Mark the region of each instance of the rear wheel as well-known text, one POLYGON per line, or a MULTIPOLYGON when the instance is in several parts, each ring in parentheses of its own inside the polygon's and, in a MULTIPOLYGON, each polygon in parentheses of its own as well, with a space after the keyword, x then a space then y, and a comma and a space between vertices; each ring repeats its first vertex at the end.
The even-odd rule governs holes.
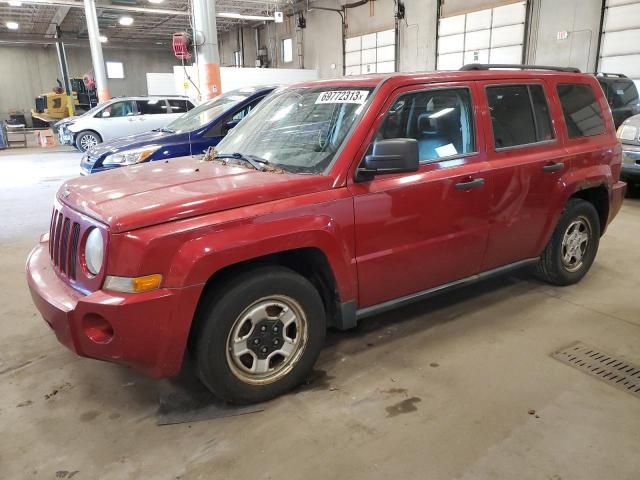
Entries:
POLYGON ((539 278, 556 285, 571 285, 581 280, 588 271, 593 263, 598 249, 600 236, 600 225, 598 213, 592 204, 582 199, 570 199, 564 210, 549 242, 538 261, 537 270, 539 278))
POLYGON ((200 379, 217 396, 230 403, 252 403, 268 400, 286 392, 303 381, 311 371, 320 352, 324 340, 326 325, 325 312, 320 296, 314 287, 307 279, 288 269, 279 267, 262 267, 240 275, 230 282, 223 291, 206 299, 200 312, 202 324, 196 342, 196 362, 200 379))
POLYGON ((84 152, 100 143, 102 143, 102 139, 99 134, 93 131, 86 130, 81 132, 76 136, 75 145, 79 151, 84 152))

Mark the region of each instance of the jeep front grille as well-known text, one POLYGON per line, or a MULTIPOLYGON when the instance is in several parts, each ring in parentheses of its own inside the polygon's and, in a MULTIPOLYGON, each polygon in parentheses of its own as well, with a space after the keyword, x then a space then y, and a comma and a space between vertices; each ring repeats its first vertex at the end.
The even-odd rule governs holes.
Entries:
POLYGON ((61 274, 68 276, 71 279, 75 281, 80 231, 80 224, 72 221, 64 216, 62 212, 54 208, 52 215, 49 234, 50 238, 49 246, 50 256, 53 264, 61 274))

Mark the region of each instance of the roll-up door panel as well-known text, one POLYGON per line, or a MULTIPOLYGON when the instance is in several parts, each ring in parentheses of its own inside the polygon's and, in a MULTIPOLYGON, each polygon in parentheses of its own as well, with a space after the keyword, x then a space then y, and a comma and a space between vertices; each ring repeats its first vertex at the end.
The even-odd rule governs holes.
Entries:
POLYGON ((598 65, 598 71, 609 73, 621 73, 635 80, 638 85, 640 81, 640 0, 606 0, 600 54, 598 65))
POLYGON ((487 49, 490 47, 491 35, 491 31, 487 29, 488 30, 481 30, 468 33, 466 35, 465 50, 474 50, 487 49))
POLYGON ((467 32, 471 31, 487 29, 491 28, 492 14, 491 9, 490 9, 469 13, 466 17, 466 28, 465 28, 467 32))
POLYGON ((455 52, 462 52, 464 49, 464 34, 457 35, 453 35, 439 38, 438 49, 439 53, 444 54, 455 52))
POLYGON ((524 33, 524 27, 523 23, 518 25, 514 25, 495 28, 492 29, 491 42, 491 48, 509 46, 518 45, 522 44, 524 33))

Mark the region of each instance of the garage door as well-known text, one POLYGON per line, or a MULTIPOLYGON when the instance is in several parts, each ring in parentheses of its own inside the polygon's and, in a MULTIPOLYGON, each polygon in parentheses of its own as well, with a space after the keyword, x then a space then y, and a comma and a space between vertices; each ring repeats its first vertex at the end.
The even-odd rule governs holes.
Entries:
POLYGON ((635 80, 636 84, 640 87, 640 0, 607 0, 606 5, 598 71, 610 73, 622 73, 635 80))
POLYGON ((506 63, 517 64, 522 63, 526 15, 526 0, 514 3, 480 10, 464 14, 439 18, 437 70, 455 70, 468 63, 506 63))
POLYGON ((395 71, 395 30, 393 29, 347 38, 345 42, 345 75, 356 75, 372 73, 386 73, 395 71))

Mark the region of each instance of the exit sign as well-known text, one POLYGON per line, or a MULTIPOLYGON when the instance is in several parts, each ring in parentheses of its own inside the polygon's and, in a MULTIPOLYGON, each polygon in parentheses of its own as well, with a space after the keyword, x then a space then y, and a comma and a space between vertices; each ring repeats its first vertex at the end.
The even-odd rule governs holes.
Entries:
POLYGON ((569 34, 569 32, 567 31, 561 31, 557 32, 557 40, 565 40, 568 38, 569 34))

